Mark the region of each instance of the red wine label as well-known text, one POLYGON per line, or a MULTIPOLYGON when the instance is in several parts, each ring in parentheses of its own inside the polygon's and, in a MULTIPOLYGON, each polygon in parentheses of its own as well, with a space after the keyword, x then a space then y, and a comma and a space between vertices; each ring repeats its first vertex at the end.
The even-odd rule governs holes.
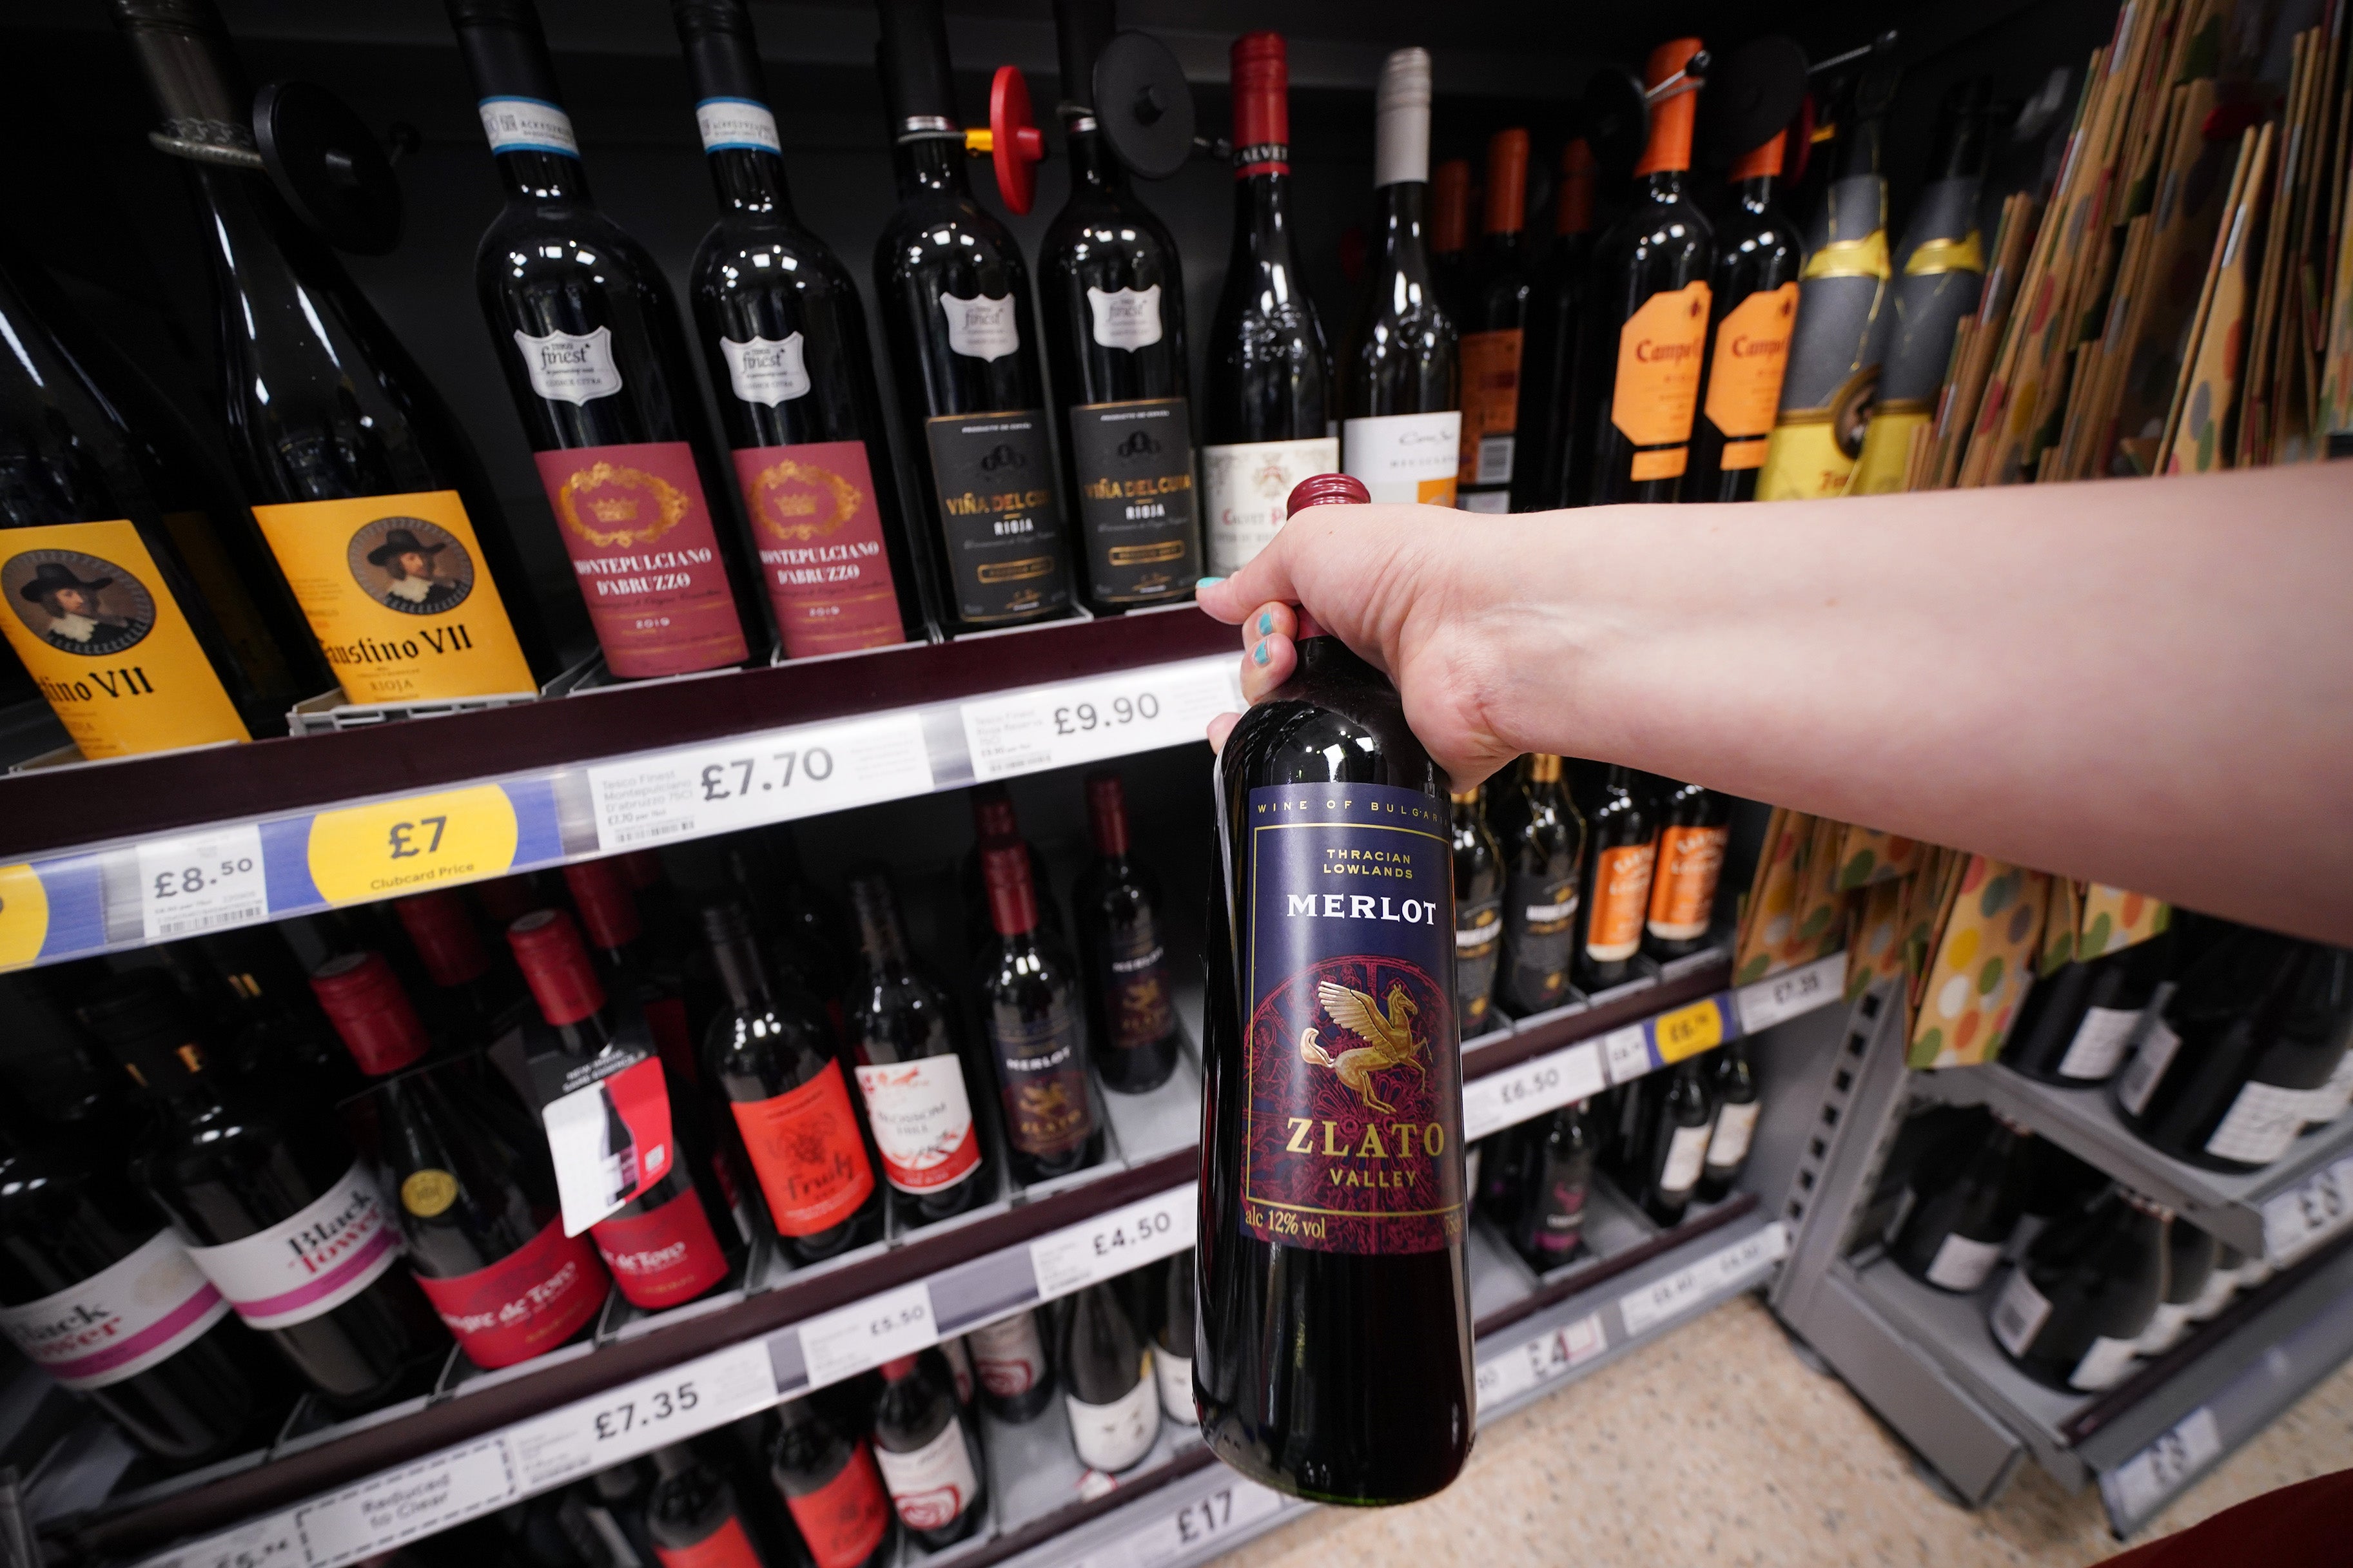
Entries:
POLYGON ((978 1495, 979 1482, 962 1422, 951 1415, 937 1435, 913 1450, 897 1453, 878 1444, 873 1454, 901 1520, 913 1531, 936 1531, 954 1523, 978 1495))
POLYGON ((1420 1253, 1459 1244, 1464 1218, 1458 1026, 1452 993, 1452 858, 1448 803, 1395 786, 1347 784, 1252 788, 1243 864, 1245 1057, 1248 1093, 1242 1169, 1242 1221, 1261 1240, 1354 1254, 1420 1253))
POLYGON ((1524 1008, 1536 1011, 1566 1001, 1579 892, 1574 873, 1560 879, 1516 873, 1508 880, 1504 909, 1504 942, 1510 955, 1516 1002, 1524 1008))
POLYGON ((838 1476, 816 1490, 797 1496, 786 1491, 786 1503, 818 1568, 858 1568, 881 1542, 890 1524, 891 1506, 866 1444, 861 1439, 838 1476))
POLYGON ((1598 854, 1586 945, 1588 955, 1598 962, 1618 962, 1632 957, 1640 946, 1656 855, 1656 840, 1647 840, 1641 844, 1602 849, 1598 854))
POLYGON ((560 1219, 551 1221, 529 1243, 487 1268, 463 1275, 437 1279, 418 1275, 417 1281, 460 1347, 479 1367, 491 1371, 524 1361, 565 1342, 595 1316, 605 1300, 607 1277, 586 1238, 565 1236, 560 1219))
POLYGON ((255 506, 254 515, 330 666, 351 703, 406 702, 533 692, 538 689, 481 552, 476 531, 456 490, 255 506))
POLYGON ((655 1544, 655 1555, 662 1568, 765 1568, 765 1563, 749 1540, 739 1519, 731 1513, 714 1531, 697 1542, 683 1545, 655 1544))
POLYGON ((855 1073, 887 1181, 897 1190, 917 1194, 940 1191, 966 1178, 980 1163, 980 1147, 959 1057, 945 1055, 891 1065, 857 1067, 855 1073))
POLYGON ((812 1079, 790 1090, 765 1100, 733 1102, 732 1109, 777 1230, 786 1237, 802 1237, 830 1229, 852 1216, 873 1191, 874 1183, 839 1061, 829 1061, 812 1079))
POLYGON ((1039 410, 934 416, 924 426, 937 493, 938 517, 950 564, 950 581, 944 585, 956 617, 968 622, 1004 620, 1060 607, 1069 604, 1063 521, 1055 491, 1046 416, 1039 410))
POLYGON ((0 559, 0 590, 11 613, 0 616, 0 628, 85 758, 94 759, 251 738, 133 522, 114 521, 8 530, 9 552, 0 559))
POLYGON ((1201 448, 1208 567, 1212 575, 1231 575, 1267 545, 1286 520, 1287 497, 1297 484, 1314 475, 1335 471, 1339 466, 1339 443, 1335 437, 1319 437, 1307 439, 1208 446, 1201 448))
POLYGON ((359 1295, 392 1267, 403 1253, 400 1234, 366 1171, 357 1162, 325 1192, 289 1218, 231 1243, 187 1249, 192 1259, 249 1326, 265 1330, 293 1326, 329 1312, 359 1295))
POLYGON ((728 1265, 692 1184, 682 1182, 681 1193, 648 1214, 606 1220, 592 1227, 591 1237, 617 1285, 631 1304, 652 1310, 691 1300, 727 1278, 728 1265))
POLYGON ((1650 893, 1648 925, 1651 933, 1662 939, 1682 941, 1703 937, 1708 929, 1729 835, 1728 826, 1668 826, 1662 830, 1656 853, 1656 865, 1650 893))
POLYGON ((763 581, 788 657, 797 658, 898 644, 905 639, 866 445, 855 440, 738 449, 733 455, 741 491, 752 522, 763 581))
POLYGON ((1032 1314, 1025 1312, 971 1331, 966 1338, 981 1385, 997 1398, 1014 1398, 1029 1391, 1043 1379, 1045 1363, 1043 1346, 1032 1314))
POLYGON ((1064 1152, 1085 1142, 1094 1129, 1083 1053, 1084 1027, 1076 1006, 1057 1001, 1039 1018, 1024 1022, 1006 1021, 989 1008, 988 1030, 1000 1068, 1008 1141, 1018 1149, 1032 1156, 1046 1157, 1064 1152))
POLYGON ((1761 468, 1779 399, 1798 304, 1799 286, 1793 279, 1775 289, 1752 292, 1717 323, 1705 394, 1704 416, 1726 439, 1722 463, 1726 470, 1761 468))
POLYGON ((34 1363, 68 1388, 86 1391, 106 1387, 156 1367, 212 1329, 232 1309, 197 1267, 174 1234, 164 1229, 126 1257, 67 1289, 23 1305, 0 1307, 0 1332, 34 1363))
POLYGON ((1710 303, 1709 285, 1697 279, 1680 289, 1655 292, 1622 324, 1610 411, 1611 424, 1640 450, 1634 456, 1630 479, 1640 481, 1675 478, 1684 470, 1693 421, 1696 413, 1710 303))
POLYGON ((1518 329, 1467 333, 1460 341, 1461 416, 1459 454, 1458 483, 1464 485, 1505 485, 1513 479, 1523 334, 1518 329))
POLYGON ((537 452, 535 460, 609 669, 623 679, 642 679, 715 668, 744 661, 750 653, 727 577, 713 522, 690 445, 678 440, 537 452))
MULTIPOLYGON (((1200 574, 1187 400, 1169 397, 1072 406, 1069 412, 1069 440, 1079 485, 1079 508, 1093 599, 1116 603, 1145 603, 1189 592, 1200 574)), ((1155 299, 1151 318, 1156 342, 1158 316, 1155 299)))
POLYGON ((1176 1026, 1172 992, 1166 970, 1165 948, 1152 924, 1111 934, 1102 952, 1102 984, 1110 1050, 1125 1050, 1154 1045, 1166 1038, 1176 1026))

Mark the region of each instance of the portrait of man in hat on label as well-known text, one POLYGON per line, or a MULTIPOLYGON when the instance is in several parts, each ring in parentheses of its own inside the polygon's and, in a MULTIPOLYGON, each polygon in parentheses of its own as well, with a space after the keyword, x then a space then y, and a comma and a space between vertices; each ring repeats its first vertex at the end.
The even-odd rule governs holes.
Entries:
POLYGON ((463 546, 445 531, 423 520, 407 516, 375 519, 357 532, 350 548, 351 565, 355 579, 371 595, 393 610, 415 616, 437 615, 459 606, 470 595, 473 575, 472 564, 463 546))
POLYGON ((94 556, 64 551, 38 551, 17 555, 0 571, 12 609, 45 641, 63 651, 91 658, 111 657, 142 641, 155 624, 153 603, 144 587, 129 573, 94 556))

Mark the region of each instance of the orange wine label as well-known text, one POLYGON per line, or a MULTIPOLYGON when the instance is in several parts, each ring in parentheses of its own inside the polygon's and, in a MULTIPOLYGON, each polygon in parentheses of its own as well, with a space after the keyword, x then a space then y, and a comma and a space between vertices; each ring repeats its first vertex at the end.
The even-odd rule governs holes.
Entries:
POLYGON ((1636 447, 1658 447, 1687 442, 1697 406, 1711 296, 1707 283, 1697 279, 1679 290, 1656 292, 1621 326, 1610 422, 1636 447))
POLYGON ((1615 962, 1632 957, 1640 945, 1658 844, 1654 838, 1644 843, 1599 850, 1588 914, 1587 952, 1596 961, 1615 962))
POLYGON ((1799 297, 1799 286, 1794 279, 1772 290, 1756 290, 1718 322, 1707 384, 1704 410, 1709 422, 1730 441, 1758 441, 1755 461, 1735 465, 1727 449, 1725 467, 1754 467, 1762 461, 1762 442, 1772 427, 1779 399, 1799 297))
POLYGON ((251 738, 132 521, 111 521, 8 529, 0 566, 0 588, 12 613, 0 617, 0 627, 84 756, 96 759, 251 738))
POLYGON ((1756 469, 1762 467, 1769 446, 1767 437, 1726 442, 1721 454, 1720 466, 1725 470, 1756 469))
POLYGON ((478 537, 457 491, 440 491, 255 506, 254 515, 330 665, 352 703, 407 702, 534 692, 537 687, 481 553, 478 537))
POLYGON ((1654 450, 1635 452, 1630 458, 1630 478, 1637 482, 1681 477, 1687 468, 1688 448, 1685 445, 1654 450))
POLYGON ((1461 484, 1503 483, 1510 480, 1510 444, 1516 431, 1519 384, 1524 333, 1514 329, 1464 334, 1459 345, 1461 410, 1458 479, 1461 484), (1501 478, 1490 478, 1501 467, 1501 478))
POLYGON ((1662 831, 1647 921, 1651 933, 1664 940, 1684 941, 1706 934, 1729 835, 1728 826, 1668 827, 1662 831))

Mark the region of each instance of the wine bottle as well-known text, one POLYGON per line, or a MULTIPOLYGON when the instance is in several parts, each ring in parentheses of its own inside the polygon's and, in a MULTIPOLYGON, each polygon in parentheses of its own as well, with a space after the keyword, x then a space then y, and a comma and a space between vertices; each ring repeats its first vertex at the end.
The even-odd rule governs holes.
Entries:
POLYGON ((1533 279, 1533 253, 1524 231, 1529 142, 1525 128, 1496 132, 1488 145, 1482 238, 1466 267, 1455 307, 1459 315, 1461 421, 1457 502, 1464 510, 1508 512, 1516 460, 1524 341, 1533 279))
POLYGON ((1091 1053, 1075 964, 1059 941, 1040 929, 1029 863, 1020 841, 1000 839, 982 846, 982 862, 996 941, 982 953, 976 978, 976 998, 999 1079, 1012 1177, 1026 1186, 1092 1166, 1103 1158, 1104 1136, 1092 1105, 1089 1069, 1091 1053))
POLYGON ((779 1428, 771 1454, 772 1478, 818 1568, 881 1568, 895 1560, 898 1530, 892 1507, 867 1441, 835 1424, 817 1399, 804 1396, 778 1406, 779 1428))
POLYGON ((1084 1287, 1067 1304, 1057 1360, 1074 1448, 1082 1464, 1112 1476, 1134 1468, 1150 1454, 1159 1432, 1159 1398, 1150 1347, 1111 1280, 1084 1287))
POLYGON ((309 988, 301 964, 277 926, 262 924, 204 933, 178 945, 191 970, 202 977, 206 998, 216 1004, 210 1025, 217 1043, 216 1065, 237 1077, 253 1079, 269 1092, 295 1097, 321 1111, 330 1110, 366 1087, 340 1049, 309 988))
POLYGON ((672 10, 696 98, 695 118, 722 214, 697 250, 690 275, 694 318, 754 544, 759 575, 787 657, 799 658, 922 639, 925 616, 895 485, 861 305, 850 273, 827 242, 802 224, 794 209, 749 8, 744 0, 673 0, 672 10))
POLYGON ((923 499, 914 506, 946 630, 959 632, 1037 620, 1065 612, 1071 603, 1071 544, 1050 443, 1044 382, 1027 270, 1013 235, 975 201, 967 183, 940 0, 886 0, 880 63, 901 204, 876 244, 875 283, 906 429, 923 434, 912 457, 923 499))
POLYGON ((487 1045, 516 1014, 527 994, 519 973, 499 950, 484 940, 462 895, 451 889, 433 889, 394 900, 391 904, 433 988, 427 1009, 438 1026, 436 1032, 461 1051, 487 1045))
MULTIPOLYGON (((1220 1458, 1254 1479, 1295 1495, 1356 1503, 1408 1501, 1447 1486, 1466 1460, 1473 1432, 1458 1042, 1447 917, 1454 903, 1447 780, 1408 728, 1393 687, 1339 640, 1303 615, 1296 674, 1242 717, 1219 757, 1219 850, 1228 882, 1208 902, 1198 1397, 1206 1436, 1220 1458), (1366 892, 1325 892, 1324 864, 1375 866, 1393 874, 1362 880, 1366 892), (1361 1310, 1370 1299, 1391 1303, 1380 1315, 1361 1310)), ((1323 475, 1294 491, 1293 506, 1368 500, 1360 480, 1323 475)))
MULTIPOLYGON (((219 382, 231 453, 262 534, 326 661, 350 703, 431 703, 463 698, 533 693, 558 668, 519 554, 463 431, 324 244, 301 226, 262 170, 193 155, 184 160, 198 202, 215 299, 219 382)), ((251 99, 211 0, 114 0, 113 10, 163 114, 163 136, 178 145, 252 149, 251 99)))
POLYGON ((2218 1243, 2204 1286, 2190 1307, 2188 1316, 2191 1323, 2203 1323, 2215 1318, 2242 1289, 2252 1288, 2243 1278, 2247 1261, 2245 1256, 2227 1245, 2218 1243))
POLYGON ((1584 932, 1574 966, 1578 986, 1589 993, 1602 992, 1636 977, 1635 958, 1642 942, 1657 853, 1657 821, 1636 788, 1632 770, 1610 763, 1602 777, 1598 799, 1588 817, 1584 863, 1581 871, 1584 932))
POLYGON ((1658 1102, 1651 1123, 1646 1179, 1641 1200, 1652 1220, 1663 1228, 1679 1225, 1703 1174, 1715 1120, 1706 1084, 1702 1076, 1702 1058, 1686 1058, 1667 1076, 1665 1091, 1658 1102))
POLYGON ((1585 826, 1561 784, 1561 760, 1557 755, 1535 754, 1520 790, 1522 803, 1501 842, 1505 873, 1501 992, 1505 1005, 1522 1017, 1561 1005, 1569 999, 1571 950, 1576 944, 1585 826))
POLYGON ((1574 466, 1577 340, 1588 286, 1597 170, 1588 143, 1580 136, 1564 146, 1556 196, 1554 244, 1537 267, 1530 289, 1523 363, 1520 427, 1528 437, 1526 452, 1516 451, 1511 509, 1521 511, 1549 510, 1572 504, 1586 493, 1586 476, 1574 466))
POLYGON ((754 655, 763 626, 738 525, 716 512, 708 498, 723 493, 705 432, 679 312, 659 263, 594 204, 533 0, 447 0, 506 199, 478 247, 475 274, 478 298, 609 672, 625 680, 739 666, 754 655))
POLYGON ((1008 1424, 1024 1424, 1048 1408, 1057 1384, 1035 1313, 1024 1311, 971 1331, 965 1338, 981 1387, 983 1403, 992 1415, 1008 1424))
POLYGON ((1106 1089, 1122 1093, 1143 1093, 1163 1085, 1176 1069, 1181 1035, 1163 937, 1162 898, 1157 878, 1131 853, 1122 781, 1113 771, 1090 773, 1085 782, 1092 836, 1097 857, 1071 892, 1074 918, 1085 951, 1083 973, 1092 1037, 1100 1043, 1094 1061, 1106 1089))
POLYGON ((848 891, 859 927, 865 968, 844 1009, 854 1074, 902 1228, 918 1226, 969 1210, 994 1190, 974 1115, 956 1009, 944 987, 913 962, 888 875, 878 866, 853 872, 848 891))
POLYGON ((659 1568, 764 1568, 763 1558, 747 1530, 733 1485, 715 1468, 704 1463, 688 1444, 680 1443, 656 1449, 652 1457, 659 1477, 645 1501, 646 1525, 659 1568))
POLYGON ((1025 848, 1042 927, 1059 937, 1065 930, 1058 905, 1051 893, 1047 864, 1040 851, 1021 837, 1013 805, 1003 784, 978 785, 970 794, 976 840, 960 862, 959 883, 965 907, 968 933, 975 949, 985 948, 992 939, 987 888, 982 868, 983 851, 992 841, 1020 842, 1025 848))
POLYGON ((1663 961, 1686 955, 1704 947, 1712 922, 1716 892, 1730 837, 1731 799, 1698 784, 1666 781, 1655 804, 1658 839, 1641 949, 1652 958, 1663 961))
POLYGON ((2217 1244, 2210 1234, 2178 1218, 2168 1226, 2166 1286, 2156 1312, 2136 1343, 2137 1353, 2146 1359, 2163 1355, 2186 1336, 2211 1280, 2218 1254, 2217 1244))
POLYGON ((1670 87, 1701 48, 1700 39, 1680 38, 1657 46, 1647 62, 1646 90, 1652 95, 1648 142, 1634 169, 1641 180, 1631 210, 1609 228, 1595 247, 1578 355, 1578 433, 1588 479, 1581 499, 1592 504, 1675 501, 1686 467, 1702 374, 1715 249, 1712 226, 1685 189, 1699 83, 1688 77, 1670 87))
POLYGON ((947 1361, 934 1349, 885 1362, 880 1369, 884 1385, 874 1413, 873 1456, 907 1538, 928 1551, 937 1551, 976 1533, 987 1514, 987 1490, 979 1458, 979 1438, 960 1412, 947 1361))
POLYGON ((1730 1193, 1746 1166, 1762 1105, 1746 1037, 1737 1037, 1715 1053, 1705 1080, 1714 1116, 1697 1194, 1702 1202, 1717 1203, 1730 1193))
POLYGON ((1504 934, 1502 908, 1505 870, 1502 851, 1483 817, 1482 788, 1451 792, 1451 830, 1453 868, 1454 982, 1460 1035, 1464 1040, 1484 1032, 1493 1021, 1492 1002, 1504 934))
POLYGON ((729 1006, 712 1024, 702 1052, 706 1078, 727 1100, 755 1177, 786 1251, 800 1263, 814 1262, 881 1239, 881 1194, 848 1089, 839 1052, 826 1019, 806 996, 773 984, 743 906, 729 901, 705 908, 701 920, 729 1006))
POLYGON ((1427 49, 1395 50, 1384 62, 1376 92, 1377 254, 1368 260, 1366 288, 1341 360, 1343 456, 1347 474, 1362 481, 1373 500, 1454 504, 1461 428, 1457 327, 1444 300, 1429 247, 1429 147, 1432 65, 1427 49))
POLYGON ((180 997, 162 973, 147 971, 121 977, 110 992, 79 1009, 83 1022, 128 1072, 156 1114, 132 1174, 174 1224, 195 1265, 248 1325, 266 1334, 313 1390, 332 1405, 353 1410, 385 1399, 427 1376, 437 1349, 429 1310, 407 1274, 394 1268, 401 1257, 401 1236, 364 1162, 356 1158, 329 1121, 283 1111, 276 1102, 207 1073, 206 1044, 191 1026, 180 997))
POLYGON ((2075 1088, 2106 1081, 2120 1067, 2143 1017, 2172 967, 2174 945, 2168 931, 2117 951, 2064 963, 2054 973, 2035 976, 2000 1056, 2005 1068, 2043 1082, 2075 1088))
POLYGON ((1990 1310, 1989 1327, 1994 1339, 2010 1359, 2030 1375, 2052 1387, 2085 1392, 2099 1392, 2122 1382, 2137 1354, 2136 1345, 2167 1291, 2168 1210, 2113 1183, 2082 1207, 2047 1226, 2027 1248, 1990 1310))
POLYGON ((1590 1100, 1581 1100, 1550 1113, 1532 1137, 1526 1170, 1529 1184, 1511 1238, 1516 1250, 1540 1273, 1572 1261, 1583 1245, 1588 1190, 1597 1152, 1590 1100))
POLYGON ((1440 162, 1430 176, 1430 249, 1432 272, 1441 304, 1452 313, 1462 295, 1469 252, 1469 218, 1472 183, 1472 169, 1468 160, 1451 159, 1440 162))
POLYGON ((1894 1263, 1907 1273, 1940 1289, 1961 1294, 1974 1293, 1990 1278, 2023 1211, 2031 1164, 2027 1156, 2032 1135, 2026 1128, 1995 1113, 1969 1119, 1937 1143, 1915 1175, 1904 1217, 1888 1250, 1894 1263))
POLYGON ((1161 1405, 1167 1417, 1189 1427, 1198 1424, 1192 1379, 1197 1321, 1195 1252, 1189 1249, 1166 1261, 1162 1275, 1161 1310, 1153 1349, 1161 1405))
POLYGON ((37 266, 0 236, 0 326, 14 352, 0 361, 0 586, 12 614, 0 616, 0 628, 84 758, 98 759, 284 733, 286 710, 332 683, 248 510, 150 387, 95 343, 37 266))
POLYGON ((1803 252, 1793 224, 1776 198, 1788 133, 1784 130, 1736 160, 1729 175, 1736 193, 1731 208, 1718 226, 1715 267, 1710 276, 1711 312, 1699 416, 1693 432, 1691 464, 1683 482, 1682 500, 1697 502, 1736 502, 1753 500, 1779 400, 1796 317, 1803 252))
POLYGON ((831 1012, 849 983, 852 952, 849 928, 837 902, 807 876, 795 835, 787 824, 765 830, 757 842, 770 863, 761 892, 764 900, 752 906, 757 913, 775 921, 779 938, 777 952, 781 961, 789 950, 790 965, 831 1012))
POLYGON ((1201 458, 1208 571, 1229 576, 1266 546, 1284 521, 1286 499, 1297 482, 1339 466, 1339 443, 1332 433, 1338 411, 1324 336, 1304 281, 1291 203, 1287 58, 1283 37, 1273 32, 1250 32, 1231 47, 1235 191, 1233 240, 1209 344, 1201 458))
POLYGON ((412 1071, 430 1050, 427 1030, 381 954, 362 952, 332 959, 313 974, 311 985, 354 1060, 376 1084, 375 1097, 381 1167, 398 1200, 395 1214, 412 1273, 463 1352, 478 1366, 490 1371, 536 1357, 590 1331, 607 1297, 607 1272, 586 1237, 565 1236, 545 1143, 513 1137, 516 1117, 485 1102, 504 1090, 498 1082, 471 1082, 441 1067, 412 1071))

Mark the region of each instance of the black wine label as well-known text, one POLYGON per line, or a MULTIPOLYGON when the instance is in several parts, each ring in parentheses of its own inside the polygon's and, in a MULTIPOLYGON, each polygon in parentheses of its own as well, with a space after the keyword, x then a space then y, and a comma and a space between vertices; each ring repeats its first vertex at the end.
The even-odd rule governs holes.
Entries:
POLYGON ((1103 999, 1109 1049, 1124 1050, 1154 1045, 1166 1038, 1176 1026, 1164 944, 1152 920, 1146 918, 1129 930, 1112 931, 1102 949, 1103 999))
POLYGON ((1058 1004, 1039 1018, 1010 1026, 992 1016, 988 1027, 1000 1071, 1008 1141, 1026 1154, 1043 1158, 1065 1152, 1085 1141, 1093 1130, 1083 1048, 1083 1026, 1075 1007, 1058 1004))
POLYGON ((1504 938, 1511 999, 1525 1011, 1537 1011, 1558 1005, 1567 1001, 1579 897, 1578 879, 1574 870, 1559 878, 1518 874, 1509 878, 1504 912, 1504 938))
POLYGON ((1190 587, 1200 574, 1188 408, 1185 398, 1158 398, 1073 406, 1070 411, 1070 441, 1079 485, 1079 505, 1093 598, 1105 602, 1137 603, 1172 596, 1190 587))
POLYGON ((1459 1039, 1452 992, 1452 858, 1449 804, 1401 787, 1352 784, 1257 787, 1250 792, 1241 952, 1248 1097, 1242 1169, 1243 1222, 1260 1240, 1357 1255, 1437 1251, 1460 1240, 1464 1215, 1459 1039))
POLYGON ((934 416, 925 423, 938 498, 938 523, 946 542, 951 579, 944 589, 954 596, 957 618, 971 622, 1003 620, 1063 605, 1069 601, 1064 527, 1055 492, 1045 416, 1040 410, 934 416))
POLYGON ((1465 1037, 1483 1030, 1487 1025, 1504 930, 1501 900, 1491 899, 1458 907, 1455 912, 1454 949, 1456 990, 1461 1032, 1465 1037))

